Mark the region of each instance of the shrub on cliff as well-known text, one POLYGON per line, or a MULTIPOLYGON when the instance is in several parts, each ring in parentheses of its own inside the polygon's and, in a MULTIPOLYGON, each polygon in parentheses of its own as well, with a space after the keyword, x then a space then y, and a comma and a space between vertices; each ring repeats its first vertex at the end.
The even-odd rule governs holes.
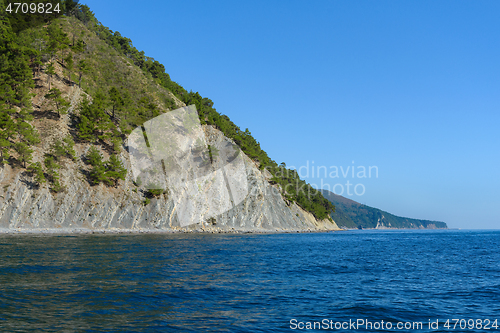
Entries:
POLYGON ((115 187, 116 186, 119 179, 124 180, 126 175, 127 171, 124 167, 123 164, 119 158, 116 154, 112 154, 106 164, 106 170, 105 175, 107 179, 107 182, 110 186, 112 183, 115 187))
POLYGON ((90 179, 93 184, 98 184, 102 182, 108 185, 112 185, 116 186, 119 179, 124 180, 126 176, 127 171, 123 164, 119 158, 116 154, 111 155, 108 161, 104 161, 102 155, 98 149, 93 145, 89 150, 87 155, 87 159, 92 168, 89 174, 90 179))
POLYGON ((42 166, 40 162, 37 162, 32 164, 28 167, 28 172, 33 176, 35 181, 39 184, 47 182, 44 175, 42 166))

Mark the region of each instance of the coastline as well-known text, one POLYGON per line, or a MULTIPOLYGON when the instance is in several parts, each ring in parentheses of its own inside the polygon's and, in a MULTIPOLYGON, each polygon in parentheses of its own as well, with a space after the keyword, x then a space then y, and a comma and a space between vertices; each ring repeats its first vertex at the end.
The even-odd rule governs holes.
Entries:
POLYGON ((441 230, 454 230, 447 228, 377 228, 355 229, 335 229, 331 230, 311 229, 257 229, 253 230, 245 229, 230 229, 226 230, 210 228, 205 230, 201 229, 121 229, 117 228, 109 229, 61 228, 38 228, 34 229, 22 228, 13 229, 9 228, 0 228, 0 236, 5 235, 105 235, 119 235, 162 234, 280 234, 303 233, 329 233, 347 231, 405 231, 430 230, 434 231, 441 230))
POLYGON ((342 231, 344 230, 329 230, 307 229, 292 229, 288 230, 282 229, 234 230, 211 229, 207 230, 193 229, 114 229, 79 229, 57 228, 29 229, 24 228, 12 229, 0 228, 0 236, 3 235, 90 235, 94 234, 99 235, 105 234, 114 235, 127 235, 150 234, 276 234, 299 233, 326 233, 331 232, 342 231))

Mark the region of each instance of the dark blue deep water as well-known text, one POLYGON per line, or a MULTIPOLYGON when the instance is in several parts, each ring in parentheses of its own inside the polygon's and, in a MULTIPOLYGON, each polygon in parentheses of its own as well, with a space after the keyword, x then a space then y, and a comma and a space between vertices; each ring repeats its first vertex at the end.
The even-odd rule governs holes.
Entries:
POLYGON ((76 332, 291 332, 322 321, 338 332, 351 331, 483 332, 496 331, 494 319, 500 320, 500 231, 353 231, 317 234, 226 235, 94 235, 62 236, 0 235, 0 330, 7 332, 29 331, 76 332), (355 330, 344 326, 359 319, 380 325, 382 320, 393 325, 392 329, 360 326, 355 330), (396 323, 423 322, 422 328, 396 329, 396 323), (446 319, 465 319, 455 327, 445 328, 446 319), (428 328, 429 320, 439 329, 428 328), (488 322, 490 329, 478 328, 488 322))

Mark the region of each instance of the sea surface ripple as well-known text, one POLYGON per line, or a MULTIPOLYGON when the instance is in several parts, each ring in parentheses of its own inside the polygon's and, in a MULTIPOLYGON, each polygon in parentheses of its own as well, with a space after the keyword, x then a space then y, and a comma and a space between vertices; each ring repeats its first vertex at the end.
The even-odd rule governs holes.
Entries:
MULTIPOLYGON (((331 323, 364 320, 374 322, 423 322, 423 327, 417 332, 479 332, 496 330, 444 328, 447 319, 500 320, 500 231, 425 230, 377 231, 364 230, 328 233, 294 234, 234 234, 66 235, 0 235, 0 330, 8 332, 239 332, 293 332, 291 322, 305 324, 326 320, 331 323), (428 328, 428 321, 439 323, 438 330, 428 328)), ((397 332, 418 330, 368 329, 361 327, 358 331, 397 332)), ((355 330, 333 328, 332 331, 346 332, 355 330)))

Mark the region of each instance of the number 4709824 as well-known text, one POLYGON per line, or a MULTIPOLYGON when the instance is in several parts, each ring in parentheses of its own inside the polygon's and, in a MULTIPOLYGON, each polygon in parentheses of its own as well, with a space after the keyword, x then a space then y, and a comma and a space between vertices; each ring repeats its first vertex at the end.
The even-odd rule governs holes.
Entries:
POLYGON ((59 3, 56 4, 54 8, 52 3, 49 2, 45 3, 9 3, 6 9, 6 12, 13 13, 21 13, 25 14, 30 13, 35 14, 33 13, 46 14, 52 14, 53 12, 60 13, 59 3))
POLYGON ((499 326, 498 323, 498 318, 493 321, 489 319, 467 319, 469 320, 463 319, 448 319, 443 326, 447 329, 455 329, 459 328, 463 330, 464 329, 479 329, 488 330, 493 329, 497 330, 499 326))

